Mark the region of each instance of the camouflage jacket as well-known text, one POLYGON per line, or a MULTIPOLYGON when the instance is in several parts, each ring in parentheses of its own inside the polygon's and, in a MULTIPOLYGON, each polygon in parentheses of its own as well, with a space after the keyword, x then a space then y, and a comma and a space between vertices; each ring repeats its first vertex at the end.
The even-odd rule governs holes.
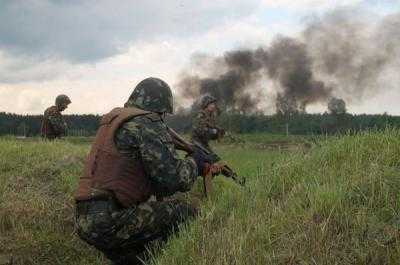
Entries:
POLYGON ((115 134, 115 143, 119 152, 135 159, 140 159, 144 166, 145 172, 154 186, 157 196, 167 196, 179 191, 186 191, 190 190, 197 176, 197 166, 192 158, 180 159, 176 151, 171 137, 167 131, 167 128, 160 116, 157 114, 152 114, 135 117, 122 124, 115 134))
POLYGON ((52 139, 65 135, 67 127, 67 125, 63 118, 61 113, 57 108, 56 106, 52 106, 48 108, 47 108, 44 114, 43 121, 42 119, 41 132, 42 136, 47 138, 52 139))
POLYGON ((199 111, 194 117, 192 121, 192 139, 199 142, 205 146, 205 147, 209 147, 209 145, 208 144, 210 140, 214 140, 218 138, 218 133, 219 129, 216 124, 215 116, 211 113, 204 110, 199 111))

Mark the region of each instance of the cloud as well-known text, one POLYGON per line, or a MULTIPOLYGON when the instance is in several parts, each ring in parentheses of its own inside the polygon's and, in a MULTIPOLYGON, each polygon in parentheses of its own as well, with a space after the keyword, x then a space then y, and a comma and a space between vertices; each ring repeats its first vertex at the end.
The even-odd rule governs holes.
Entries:
POLYGON ((71 65, 63 61, 53 59, 55 58, 50 58, 42 60, 37 60, 31 57, 27 56, 12 56, 4 52, 0 52, 0 83, 6 83, 10 84, 15 83, 19 83, 29 81, 34 81, 39 82, 48 80, 61 75, 66 71, 71 68, 71 65))
POLYGON ((185 36, 203 32, 215 25, 250 14, 257 5, 258 1, 220 0, 211 2, 187 0, 160 1, 154 0, 140 1, 139 5, 137 1, 90 0, 76 1, 42 0, 2 0, 0 4, 0 49, 15 56, 19 55, 30 56, 41 59, 54 57, 73 62, 92 62, 118 54, 126 50, 132 42, 139 40, 146 40, 159 39, 165 36, 185 36))
MULTIPOLYGON (((15 67, 8 67, 9 72, 14 72, 13 77, 14 82, 6 84, 0 84, 0 105, 3 111, 22 113, 34 113, 39 114, 52 103, 58 94, 64 93, 70 96, 73 101, 66 113, 104 113, 116 106, 121 106, 127 99, 137 83, 148 76, 156 76, 165 80, 175 92, 175 101, 179 100, 175 86, 177 77, 182 69, 188 69, 188 63, 192 54, 197 52, 220 53, 227 49, 255 44, 259 42, 268 42, 272 34, 264 25, 258 24, 251 19, 245 19, 229 24, 222 24, 205 32, 184 38, 170 36, 163 41, 139 41, 132 43, 124 53, 89 64, 88 63, 69 65, 55 62, 29 63, 32 67, 30 74, 15 67), (54 70, 57 74, 57 78, 51 78, 46 75, 54 70), (24 82, 18 83, 18 72, 23 77, 24 82), (34 71, 38 78, 32 80, 34 71), (52 69, 52 65, 57 69, 52 69)), ((4 73, 0 78, 5 78, 4 73)), ((0 68, 0 73, 4 69, 0 68)), ((12 76, 8 76, 9 81, 12 76)))
POLYGON ((0 84, 36 81, 43 81, 63 77, 64 73, 77 66, 83 64, 89 66, 111 57, 126 53, 138 43, 149 42, 163 42, 167 39, 176 38, 184 39, 203 34, 216 25, 228 24, 252 13, 259 3, 259 0, 242 1, 238 0, 219 0, 210 2, 206 1, 182 0, 161 1, 151 0, 138 2, 129 0, 118 1, 108 0, 86 0, 78 1, 44 0, 1 0, 0 5, 0 84))
POLYGON ((289 0, 263 0, 264 5, 270 8, 280 8, 291 9, 312 11, 313 10, 320 10, 333 9, 338 7, 347 6, 352 6, 358 4, 362 2, 362 0, 338 0, 334 1, 330 0, 295 0, 297 1, 289 0))

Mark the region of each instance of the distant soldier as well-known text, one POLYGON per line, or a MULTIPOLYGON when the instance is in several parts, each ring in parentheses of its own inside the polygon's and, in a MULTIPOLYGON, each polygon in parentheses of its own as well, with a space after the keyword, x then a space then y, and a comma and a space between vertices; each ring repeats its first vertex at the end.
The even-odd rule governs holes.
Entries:
POLYGON ((211 151, 209 144, 209 140, 216 140, 223 137, 226 132, 221 128, 216 125, 216 117, 218 113, 217 102, 216 98, 210 95, 205 95, 200 101, 200 110, 194 117, 192 123, 192 141, 198 142, 203 146, 211 151))
POLYGON ((68 96, 64 95, 60 95, 56 97, 55 106, 51 106, 45 110, 41 126, 41 135, 45 138, 51 140, 58 138, 66 134, 67 125, 62 116, 61 112, 65 110, 71 102, 68 96))
POLYGON ((190 190, 198 175, 206 166, 204 158, 199 154, 195 153, 183 159, 179 158, 174 146, 172 139, 163 120, 165 114, 173 112, 172 94, 169 86, 162 80, 155 78, 147 78, 138 84, 131 95, 124 108, 116 108, 102 117, 98 131, 87 160, 83 174, 80 179, 75 196, 76 204, 76 226, 78 234, 81 238, 101 251, 115 264, 142 264, 139 260, 144 258, 145 250, 153 240, 165 240, 172 232, 177 230, 179 224, 196 215, 197 209, 187 203, 173 199, 163 200, 163 197, 172 195, 179 191, 184 192, 190 190))

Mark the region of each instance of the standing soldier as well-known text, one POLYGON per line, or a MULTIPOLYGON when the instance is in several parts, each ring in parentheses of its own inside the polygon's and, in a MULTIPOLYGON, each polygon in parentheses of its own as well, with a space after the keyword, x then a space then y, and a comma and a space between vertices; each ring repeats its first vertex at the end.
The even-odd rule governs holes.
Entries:
POLYGON ((200 102, 200 106, 201 110, 194 116, 192 123, 193 128, 192 131, 192 141, 196 142, 200 144, 211 151, 212 150, 209 145, 209 140, 216 140, 223 137, 225 133, 223 129, 218 127, 216 124, 216 118, 218 110, 216 103, 217 102, 216 98, 210 95, 204 95, 200 102))
POLYGON ((157 78, 147 78, 138 84, 123 108, 116 108, 102 117, 101 123, 87 160, 84 171, 80 179, 75 196, 76 204, 76 226, 78 234, 82 239, 104 253, 114 264, 141 264, 140 259, 143 259, 146 247, 154 240, 165 240, 171 232, 177 229, 179 224, 196 215, 197 210, 187 203, 170 199, 163 201, 163 197, 171 195, 179 191, 184 192, 190 190, 197 176, 197 172, 204 169, 205 163, 201 155, 196 153, 184 159, 180 159, 176 151, 163 119, 166 113, 173 113, 172 93, 169 86, 163 81, 157 78))
POLYGON ((56 97, 55 106, 50 107, 45 110, 41 126, 41 133, 42 137, 51 140, 62 137, 66 133, 67 125, 62 116, 61 112, 65 110, 71 102, 68 96, 64 95, 60 95, 56 97))

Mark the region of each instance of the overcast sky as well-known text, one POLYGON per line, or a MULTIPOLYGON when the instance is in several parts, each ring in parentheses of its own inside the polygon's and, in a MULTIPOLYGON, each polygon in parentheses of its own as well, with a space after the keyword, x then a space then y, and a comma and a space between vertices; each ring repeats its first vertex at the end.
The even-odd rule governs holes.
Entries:
MULTIPOLYGON (((83 0, 0 0, 0 111, 19 113, 38 114, 52 104, 57 94, 64 93, 70 96, 72 103, 66 113, 105 113, 114 107, 123 105, 134 87, 141 80, 150 76, 160 77, 170 84, 173 89, 179 75, 184 70, 189 71, 191 55, 200 53, 219 55, 228 49, 255 47, 268 44, 277 34, 298 36, 304 27, 305 20, 310 17, 322 15, 338 8, 349 8, 362 11, 367 11, 377 17, 400 11, 400 0, 235 0, 196 1, 192 0, 141 1, 83 0)), ((394 85, 359 103, 347 106, 350 112, 361 113, 388 113, 400 115, 400 86, 394 85)), ((325 111, 322 106, 311 106, 308 111, 325 111)))

